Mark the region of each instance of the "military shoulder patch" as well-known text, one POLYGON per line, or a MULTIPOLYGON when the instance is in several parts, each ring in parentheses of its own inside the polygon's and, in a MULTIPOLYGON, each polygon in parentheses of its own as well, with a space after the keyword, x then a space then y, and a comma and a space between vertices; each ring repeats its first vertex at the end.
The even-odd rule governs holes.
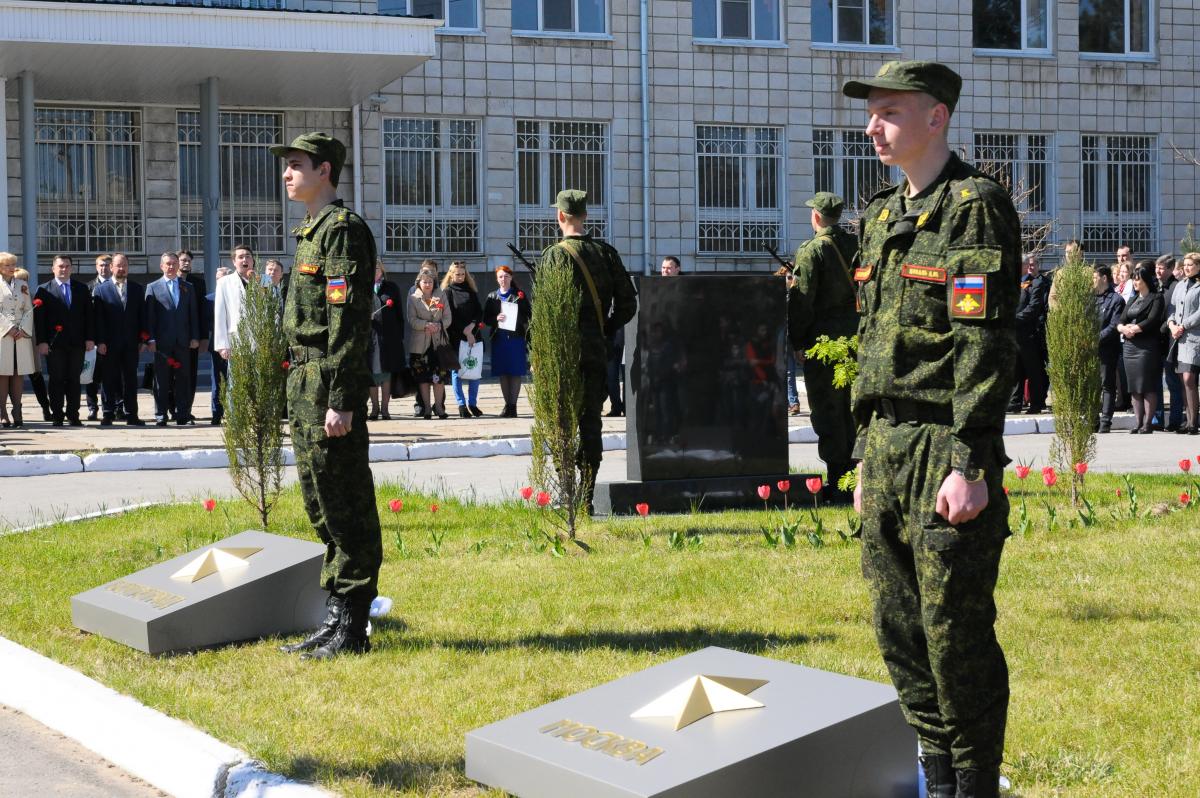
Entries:
POLYGON ((987 278, 979 274, 953 278, 949 310, 952 318, 980 318, 986 314, 987 300, 987 278))
POLYGON ((927 282, 944 284, 946 279, 946 269, 939 267, 928 266, 913 264, 903 264, 901 270, 901 276, 910 279, 927 282))
POLYGON ((890 212, 889 208, 884 207, 877 218, 877 221, 881 222, 885 222, 889 218, 890 212))
POLYGON ((346 302, 348 295, 347 281, 345 277, 330 277, 326 284, 326 301, 331 304, 343 304, 346 302))
POLYGON ((871 279, 874 267, 874 264, 868 264, 854 269, 853 279, 858 282, 865 282, 871 279))
POLYGON ((313 275, 319 273, 319 268, 317 264, 307 263, 297 264, 296 269, 303 274, 313 275))

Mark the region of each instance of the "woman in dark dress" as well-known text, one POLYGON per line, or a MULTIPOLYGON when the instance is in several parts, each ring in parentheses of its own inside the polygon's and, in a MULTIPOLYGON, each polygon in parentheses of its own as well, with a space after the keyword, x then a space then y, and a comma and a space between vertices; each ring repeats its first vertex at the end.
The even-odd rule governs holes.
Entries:
POLYGON ((373 302, 372 328, 368 351, 369 367, 372 374, 372 384, 369 389, 371 409, 367 420, 389 419, 390 384, 392 375, 406 368, 404 307, 405 299, 395 283, 387 280, 383 264, 380 260, 376 265, 373 302))
MULTIPOLYGON (((454 261, 450 265, 441 284, 451 315, 450 325, 448 330, 450 346, 458 353, 461 342, 466 341, 470 347, 475 345, 482 322, 482 306, 479 300, 476 284, 463 261, 454 261)), ((479 417, 482 413, 477 406, 480 379, 461 379, 458 369, 450 373, 460 417, 464 418, 479 417), (465 396, 463 387, 465 383, 467 390, 465 396)))
POLYGON ((1165 317, 1165 304, 1163 296, 1158 292, 1158 285, 1152 264, 1141 263, 1137 266, 1132 279, 1136 293, 1122 313, 1117 329, 1123 340, 1123 354, 1136 424, 1131 434, 1151 434, 1158 394, 1161 384, 1161 326, 1165 317))
POLYGON ((514 282, 511 267, 503 264, 496 268, 495 275, 499 288, 488 295, 484 303, 483 316, 484 322, 492 331, 491 375, 498 377, 505 404, 501 417, 517 417, 517 405, 523 378, 528 371, 527 344, 526 338, 531 315, 531 301, 514 282), (511 331, 499 328, 502 322, 509 321, 502 311, 503 302, 515 303, 517 307, 515 330, 511 331))

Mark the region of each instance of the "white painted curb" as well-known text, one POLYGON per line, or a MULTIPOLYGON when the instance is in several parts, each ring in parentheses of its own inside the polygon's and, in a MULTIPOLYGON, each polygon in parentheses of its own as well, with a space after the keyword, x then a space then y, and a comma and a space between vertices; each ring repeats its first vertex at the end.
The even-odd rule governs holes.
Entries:
POLYGON ((84 464, 79 456, 74 454, 41 454, 39 455, 10 455, 0 457, 0 476, 35 476, 57 474, 79 473, 85 470, 84 464))
POLYGON ((108 452, 92 454, 83 459, 83 466, 85 471, 104 471, 167 470, 203 468, 223 468, 228 466, 228 458, 224 449, 186 449, 180 450, 124 452, 108 452))
POLYGON ((264 770, 245 753, 219 741, 189 725, 150 708, 52 660, 0 637, 0 702, 73 739, 133 775, 178 798, 327 798, 330 794, 315 787, 290 781, 264 770))
POLYGON ((819 439, 811 426, 797 426, 789 429, 788 439, 789 443, 816 443, 819 439))

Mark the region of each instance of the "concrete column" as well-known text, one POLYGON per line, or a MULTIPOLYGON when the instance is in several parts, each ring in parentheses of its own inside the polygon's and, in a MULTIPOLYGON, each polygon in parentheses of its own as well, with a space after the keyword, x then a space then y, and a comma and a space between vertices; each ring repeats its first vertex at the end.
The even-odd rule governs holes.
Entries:
POLYGON ((220 241, 220 152, 218 79, 209 77, 200 86, 200 118, 201 140, 200 165, 204 261, 204 271, 211 279, 221 262, 220 241))
POLYGON ((0 75, 0 250, 9 251, 9 225, 7 151, 7 119, 6 78, 0 75))
POLYGON ((35 285, 39 284, 38 256, 37 175, 35 124, 34 79, 33 73, 26 71, 19 75, 19 129, 21 168, 22 240, 22 265, 29 271, 31 283, 35 285))

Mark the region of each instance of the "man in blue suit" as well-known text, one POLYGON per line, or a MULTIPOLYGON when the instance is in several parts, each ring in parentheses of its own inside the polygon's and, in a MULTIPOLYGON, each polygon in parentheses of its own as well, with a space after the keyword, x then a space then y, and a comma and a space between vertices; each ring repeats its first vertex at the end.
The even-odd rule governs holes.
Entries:
POLYGON ((173 392, 176 404, 175 411, 176 423, 182 427, 192 421, 191 411, 195 388, 191 385, 188 364, 191 350, 199 347, 200 324, 198 306, 194 288, 185 280, 180 279, 178 256, 173 252, 164 252, 159 259, 163 277, 151 283, 146 290, 146 319, 150 350, 154 355, 154 390, 156 426, 167 425, 168 395, 173 392))
POLYGON ((73 263, 69 256, 60 255, 53 258, 52 267, 54 277, 38 287, 35 297, 34 321, 39 353, 47 358, 49 373, 49 396, 53 425, 59 427, 64 425, 64 415, 72 426, 82 426, 80 415, 80 377, 85 351, 93 350, 95 337, 91 296, 86 284, 71 278, 73 263))
POLYGON ((98 349, 105 358, 102 426, 112 426, 117 405, 123 403, 126 424, 141 427, 146 423, 138 417, 137 383, 137 369, 140 353, 146 349, 146 342, 149 337, 146 320, 145 289, 140 285, 128 280, 128 260, 122 252, 113 255, 111 279, 97 285, 93 291, 93 301, 96 319, 98 349))

